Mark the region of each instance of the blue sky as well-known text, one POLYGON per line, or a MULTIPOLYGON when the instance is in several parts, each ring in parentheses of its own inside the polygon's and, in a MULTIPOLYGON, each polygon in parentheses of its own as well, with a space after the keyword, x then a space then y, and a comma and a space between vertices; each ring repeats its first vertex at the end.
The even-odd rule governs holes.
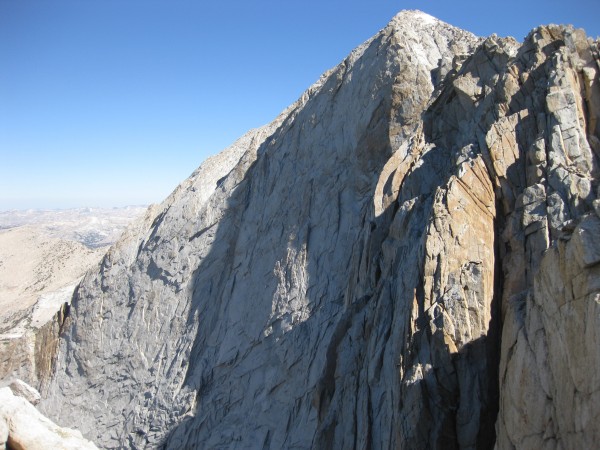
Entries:
POLYGON ((80 206, 118 206, 159 202, 210 154, 215 154, 251 128, 268 123, 326 70, 340 62, 352 49, 381 29, 401 9, 420 9, 450 23, 481 35, 511 35, 521 40, 532 27, 545 23, 570 23, 583 28, 593 37, 600 35, 600 0, 475 2, 471 1, 345 1, 309 0, 293 2, 269 0, 205 2, 198 0, 0 0, 0 209, 61 208, 80 206))

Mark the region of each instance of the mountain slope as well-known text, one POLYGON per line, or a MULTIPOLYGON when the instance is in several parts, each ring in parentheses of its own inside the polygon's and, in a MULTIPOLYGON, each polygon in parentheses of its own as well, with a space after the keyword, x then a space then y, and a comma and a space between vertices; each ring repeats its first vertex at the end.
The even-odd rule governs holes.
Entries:
POLYGON ((115 241, 128 223, 143 212, 142 206, 108 209, 84 209, 8 211, 0 212, 0 384, 17 377, 43 390, 45 380, 50 374, 58 338, 57 333, 64 304, 70 302, 75 287, 82 279, 86 271, 97 266, 107 249, 108 244, 115 241))
MULTIPOLYGON (((598 180, 598 127, 597 44, 568 28, 548 27, 535 30, 522 45, 513 40, 494 37, 483 40, 419 12, 406 11, 326 74, 272 124, 248 134, 227 151, 208 161, 107 254, 98 273, 89 274, 77 290, 58 354, 58 369, 42 408, 68 426, 74 425, 103 447, 298 448, 488 448, 494 445, 499 401, 498 444, 502 449, 519 436, 511 407, 524 417, 516 395, 502 397, 518 373, 510 365, 532 366, 527 352, 515 353, 501 348, 501 330, 519 345, 523 309, 528 307, 544 251, 559 240, 567 223, 572 230, 591 220, 598 180), (503 375, 498 387, 499 364, 503 375)), ((556 434, 570 440, 575 432, 557 425, 556 434)), ((589 299, 597 298, 598 288, 590 281, 589 299)), ((596 243, 597 235, 588 232, 584 238, 596 243)), ((595 269, 593 255, 583 263, 595 269)))
POLYGON ((85 271, 100 260, 105 249, 90 249, 77 242, 53 238, 49 238, 43 231, 33 227, 20 227, 11 229, 0 231, 0 316, 4 322, 9 315, 33 305, 40 294, 56 291, 67 285, 75 283, 84 275, 85 271))

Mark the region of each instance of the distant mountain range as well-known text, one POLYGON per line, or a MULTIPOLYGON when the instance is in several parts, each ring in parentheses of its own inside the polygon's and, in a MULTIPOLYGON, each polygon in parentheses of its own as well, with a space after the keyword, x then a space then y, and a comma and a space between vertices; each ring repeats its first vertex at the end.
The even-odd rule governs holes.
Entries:
POLYGON ((0 213, 0 230, 28 225, 33 226, 51 237, 79 242, 91 248, 96 248, 109 245, 117 239, 126 227, 134 218, 139 216, 146 210, 147 206, 139 206, 135 205, 117 208, 93 208, 55 209, 36 209, 4 211, 0 213))

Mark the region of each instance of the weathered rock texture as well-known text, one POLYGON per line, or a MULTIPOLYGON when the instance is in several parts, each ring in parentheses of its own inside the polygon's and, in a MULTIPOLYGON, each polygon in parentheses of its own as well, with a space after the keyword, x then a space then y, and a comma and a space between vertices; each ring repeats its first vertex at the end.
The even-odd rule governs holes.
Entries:
POLYGON ((514 207, 508 204, 503 236, 505 284, 503 292, 504 320, 500 373, 501 405, 497 427, 499 448, 539 449, 597 448, 600 437, 600 258, 599 160, 600 152, 600 95, 598 43, 587 40, 583 31, 550 26, 534 30, 521 48, 506 77, 505 85, 516 85, 518 79, 522 80, 513 110, 520 109, 521 118, 511 132, 501 132, 504 139, 514 140, 519 157, 512 166, 513 173, 521 175, 521 181, 507 183, 515 195, 514 207))
POLYGON ((454 448, 577 448, 591 444, 598 435, 598 370, 599 220, 597 214, 599 112, 598 43, 569 28, 552 26, 535 29, 523 43, 493 36, 484 40, 418 12, 402 12, 383 30, 328 73, 272 124, 250 133, 220 155, 208 161, 107 254, 98 273, 89 273, 77 290, 59 347, 58 370, 42 408, 107 448, 454 448))

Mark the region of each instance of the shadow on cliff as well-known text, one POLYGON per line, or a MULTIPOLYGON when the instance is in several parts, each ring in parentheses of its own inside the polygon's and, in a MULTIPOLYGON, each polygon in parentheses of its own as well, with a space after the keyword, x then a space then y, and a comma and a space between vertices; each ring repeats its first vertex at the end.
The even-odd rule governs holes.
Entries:
POLYGON ((496 255, 494 296, 491 300, 491 318, 487 334, 475 339, 458 349, 451 349, 444 339, 444 323, 436 323, 441 317, 432 318, 437 330, 432 327, 430 312, 434 305, 426 309, 424 290, 424 260, 428 226, 432 226, 436 193, 448 185, 460 153, 455 150, 436 146, 420 156, 419 165, 407 175, 402 184, 399 199, 369 225, 366 264, 359 267, 361 272, 370 278, 371 291, 364 297, 353 299, 340 320, 329 343, 327 363, 321 379, 319 409, 320 424, 316 440, 316 448, 334 448, 340 444, 340 434, 337 428, 342 426, 347 408, 358 414, 359 397, 351 404, 343 396, 340 367, 348 367, 346 376, 360 378, 356 373, 372 372, 357 383, 357 388, 363 381, 373 393, 367 396, 368 406, 363 419, 356 418, 350 448, 375 445, 376 434, 385 436, 386 445, 404 448, 468 448, 491 449, 495 442, 495 424, 498 408, 498 372, 500 329, 498 308, 502 283, 501 279, 500 258, 496 255), (388 267, 380 267, 382 248, 391 244, 396 254, 388 267), (388 404, 388 418, 381 412, 384 408, 374 397, 379 389, 388 404), (349 354, 348 349, 362 337, 366 349, 349 354), (407 214, 401 205, 410 203, 418 199, 407 214), (382 374, 386 369, 393 376, 382 374))
MULTIPOLYGON (((263 195, 255 180, 269 171, 267 157, 259 152, 259 158, 248 170, 228 201, 228 207, 214 237, 215 244, 196 271, 189 322, 199 321, 198 330, 190 356, 186 385, 197 393, 197 415, 180 423, 169 435, 164 447, 173 448, 184 446, 186 442, 205 442, 213 428, 217 427, 239 403, 252 403, 254 399, 244 399, 245 392, 261 392, 252 371, 259 375, 269 395, 289 380, 300 385, 310 381, 312 365, 281 362, 278 352, 292 353, 310 349, 323 363, 313 387, 309 385, 305 396, 294 399, 294 410, 314 411, 316 432, 313 447, 326 448, 341 443, 335 429, 343 426, 343 415, 349 411, 356 416, 361 413, 346 397, 343 379, 352 377, 373 360, 390 356, 382 350, 379 355, 367 354, 371 343, 383 337, 386 346, 395 347, 394 358, 403 352, 402 345, 393 340, 400 337, 409 348, 404 365, 408 371, 417 364, 430 368, 419 383, 407 384, 397 373, 391 385, 383 378, 375 383, 396 393, 387 406, 391 411, 387 426, 403 428, 390 418, 409 403, 403 399, 422 398, 421 407, 404 413, 416 416, 411 430, 389 431, 396 433, 395 442, 430 442, 432 447, 459 448, 457 412, 466 401, 476 403, 482 409, 469 412, 478 417, 477 448, 492 448, 495 438, 494 427, 497 410, 498 316, 493 312, 490 333, 471 342, 455 353, 451 353, 440 334, 431 334, 423 307, 421 266, 417 276, 409 280, 417 294, 419 330, 412 336, 402 336, 401 330, 411 329, 412 303, 407 295, 390 293, 389 283, 396 275, 379 266, 382 244, 389 236, 391 224, 399 209, 396 201, 379 218, 368 221, 373 192, 368 192, 361 213, 362 228, 343 246, 356 247, 354 253, 366 253, 362 263, 349 267, 346 276, 347 291, 313 292, 310 287, 326 278, 311 250, 319 233, 314 225, 304 224, 301 230, 287 230, 273 252, 254 254, 248 259, 239 252, 246 228, 244 224, 251 198, 263 195), (308 318, 284 328, 285 314, 270 323, 279 281, 272 269, 289 255, 290 247, 297 252, 306 251, 308 318), (260 296, 256 296, 256 278, 240 272, 240 258, 248 263, 244 267, 271 268, 265 277, 260 296), (266 373, 280 362, 279 375, 269 379, 266 373), (356 332, 358 350, 343 350, 343 345, 350 347, 356 332), (357 330, 365 326, 372 329, 384 327, 378 334, 357 330), (287 234, 297 231, 298 242, 290 244, 287 234), (352 284, 361 284, 363 293, 349 288, 352 284), (234 342, 228 333, 233 329, 239 331, 234 342), (322 335, 322 341, 315 342, 314 335, 322 335), (262 352, 253 352, 260 345, 262 352)), ((403 184, 403 195, 409 198, 423 189, 424 170, 448 174, 449 152, 438 147, 424 155, 422 167, 412 171, 403 184)), ((431 217, 435 189, 448 183, 448 177, 438 178, 420 194, 420 213, 409 226, 407 241, 424 240, 423 217, 431 217)), ((254 436, 243 436, 230 428, 222 443, 252 438, 258 447, 270 448, 274 430, 266 429, 254 436)), ((366 411, 368 435, 377 427, 376 402, 370 401, 366 411)), ((418 248, 419 259, 402 260, 401 248, 392 270, 403 271, 403 265, 422 265, 422 249, 418 248)), ((289 429, 298 417, 281 417, 289 429)), ((354 440, 360 439, 358 427, 354 426, 354 440)), ((266 220, 268 227, 286 227, 266 220)), ((266 398, 259 398, 256 403, 263 406, 266 398)))
MULTIPOLYGON (((381 170, 390 154, 388 137, 390 95, 376 104, 356 148, 344 148, 345 154, 331 144, 303 140, 305 125, 315 122, 309 115, 315 111, 301 110, 293 120, 286 120, 275 133, 260 146, 257 158, 236 182, 231 175, 221 180, 223 191, 231 190, 208 252, 193 276, 193 287, 188 325, 192 328, 199 323, 190 355, 185 385, 197 393, 195 417, 183 420, 167 437, 164 446, 170 448, 182 447, 192 442, 207 446, 231 445, 241 439, 255 447, 269 447, 272 439, 281 439, 267 423, 287 422, 284 432, 302 422, 314 428, 314 388, 309 385, 321 377, 319 361, 327 352, 324 344, 334 331, 336 322, 347 307, 344 292, 348 274, 338 268, 340 261, 350 263, 369 209, 375 186, 373 179, 381 170), (278 412, 268 400, 278 395, 278 390, 287 392, 293 405, 278 412), (263 408, 260 413, 239 417, 235 408, 247 404, 239 409, 248 412, 263 408), (330 150, 331 155, 321 160, 321 152, 330 150), (248 436, 248 423, 252 423, 252 432, 248 436), (226 418, 230 426, 220 427, 226 418)), ((342 78, 331 76, 322 90, 335 97, 341 88, 342 78)), ((361 66, 353 76, 360 77, 361 66)), ((347 68, 343 65, 338 70, 344 73, 347 68)), ((376 39, 370 46, 380 45, 376 39)), ((193 239, 203 239, 197 233, 193 239)))
MULTIPOLYGON (((462 146, 473 146, 484 158, 490 179, 497 177, 488 150, 480 147, 486 145, 485 138, 499 119, 506 117, 517 118, 514 130, 516 148, 504 148, 503 151, 515 152, 515 161, 505 168, 505 173, 497 176, 499 184, 495 193, 496 210, 494 237, 495 266, 494 271, 494 294, 491 305, 491 318, 487 334, 451 352, 445 343, 443 333, 433 332, 426 327, 424 311, 419 310, 419 317, 424 319, 412 340, 414 347, 409 353, 415 355, 415 363, 434 362, 430 370, 425 371, 422 381, 403 392, 403 396, 410 397, 411 391, 421 389, 427 393, 422 395, 429 400, 427 407, 417 411, 414 422, 421 431, 414 433, 421 442, 429 442, 426 448, 493 448, 495 441, 495 424, 499 408, 499 369, 502 323, 501 303, 504 296, 510 297, 511 292, 504 292, 503 258, 510 252, 525 251, 525 238, 521 232, 507 241, 503 233, 510 227, 516 200, 527 185, 526 160, 527 151, 540 136, 545 136, 545 122, 539 122, 545 113, 545 98, 547 83, 543 82, 548 76, 551 60, 546 61, 538 67, 533 67, 537 60, 530 56, 532 44, 526 42, 512 60, 494 45, 489 48, 484 44, 465 61, 459 73, 451 76, 471 76, 482 87, 497 84, 490 82, 497 74, 501 76, 496 90, 470 104, 464 97, 460 99, 451 85, 453 79, 447 80, 447 87, 424 115, 424 129, 427 141, 441 148, 456 148, 462 146), (503 102, 507 79, 502 77, 511 63, 529 75, 504 105, 509 107, 500 118, 495 109, 503 102), (480 413, 479 430, 475 441, 465 442, 457 438, 457 428, 469 422, 469 415, 480 413), (431 431, 426 424, 433 421, 444 423, 437 442, 430 441, 431 431), (424 340, 433 344, 438 354, 423 361, 421 344, 424 340), (468 395, 480 402, 481 408, 479 412, 464 410, 465 403, 469 403, 468 395), (470 122, 477 125, 474 135, 464 137, 464 124, 470 122), (464 377, 456 376, 460 372, 466 374, 478 372, 487 376, 464 377), (475 383, 468 385, 469 378, 475 383)), ((553 43, 540 50, 547 56, 554 54, 560 44, 553 43)), ((418 305, 423 305, 422 292, 417 292, 418 305)), ((497 159, 503 155, 494 155, 497 159)))
MULTIPOLYGON (((401 427, 398 443, 409 448, 461 448, 492 449, 495 443, 495 424, 499 405, 498 378, 500 339, 500 325, 499 305, 501 300, 502 278, 501 261, 498 250, 499 226, 495 223, 493 252, 495 256, 493 295, 490 306, 491 317, 486 334, 474 339, 457 349, 447 341, 446 332, 452 335, 437 305, 445 303, 441 296, 448 294, 441 289, 437 294, 440 298, 431 298, 432 304, 426 306, 424 273, 425 269, 424 250, 428 231, 422 230, 421 243, 417 283, 414 287, 416 303, 407 318, 416 316, 414 333, 407 340, 407 347, 402 356, 407 372, 402 379, 398 402, 413 410, 405 411, 410 425, 401 427), (415 382, 411 379, 416 367, 422 368, 422 379, 415 382), (410 399, 421 398, 419 405, 410 404, 410 399)), ((435 179, 428 195, 423 193, 424 215, 430 221, 435 217, 433 196, 438 188, 446 189, 457 166, 456 162, 459 157, 458 148, 437 146, 424 155, 422 165, 409 175, 403 187, 410 193, 412 184, 418 185, 424 177, 435 179), (432 170, 444 176, 433 177, 428 172, 432 170)), ((450 279, 440 280, 439 263, 434 276, 434 283, 442 283, 447 290, 452 288, 450 279)))
MULTIPOLYGON (((209 250, 194 275, 188 327, 198 325, 190 355, 185 386, 197 393, 195 416, 186 418, 169 433, 163 447, 182 448, 193 444, 207 446, 247 446, 269 448, 292 444, 281 437, 293 429, 313 434, 312 448, 369 448, 379 442, 409 448, 492 448, 495 440, 494 426, 498 407, 498 353, 499 343, 498 294, 493 299, 489 333, 451 351, 440 331, 432 331, 424 304, 423 281, 426 226, 433 216, 435 192, 448 184, 459 151, 440 145, 423 154, 419 165, 406 176, 398 198, 376 219, 373 213, 373 199, 378 177, 390 155, 390 96, 375 107, 357 148, 347 149, 352 161, 338 161, 325 168, 317 150, 310 149, 315 159, 305 167, 293 163, 303 149, 298 147, 300 128, 310 121, 307 113, 285 122, 258 150, 258 157, 238 181, 229 176, 218 189, 231 190, 209 250), (395 253, 390 266, 381 267, 384 243, 395 253), (405 226, 402 239, 396 241, 391 228, 397 219, 405 226), (400 204, 416 198, 416 205, 403 220, 400 204), (330 212, 316 211, 325 205, 318 196, 329 197, 330 212), (410 371, 422 370, 415 382, 409 382, 410 371), (286 405, 271 404, 276 395, 290 403, 286 405), (300 302, 291 308, 277 301, 300 302), (329 244, 331 255, 317 250, 329 244), (474 402, 477 411, 468 409, 474 402)), ((430 130, 426 130, 427 141, 434 142, 430 130)), ((496 268, 496 283, 501 272, 496 268)))

